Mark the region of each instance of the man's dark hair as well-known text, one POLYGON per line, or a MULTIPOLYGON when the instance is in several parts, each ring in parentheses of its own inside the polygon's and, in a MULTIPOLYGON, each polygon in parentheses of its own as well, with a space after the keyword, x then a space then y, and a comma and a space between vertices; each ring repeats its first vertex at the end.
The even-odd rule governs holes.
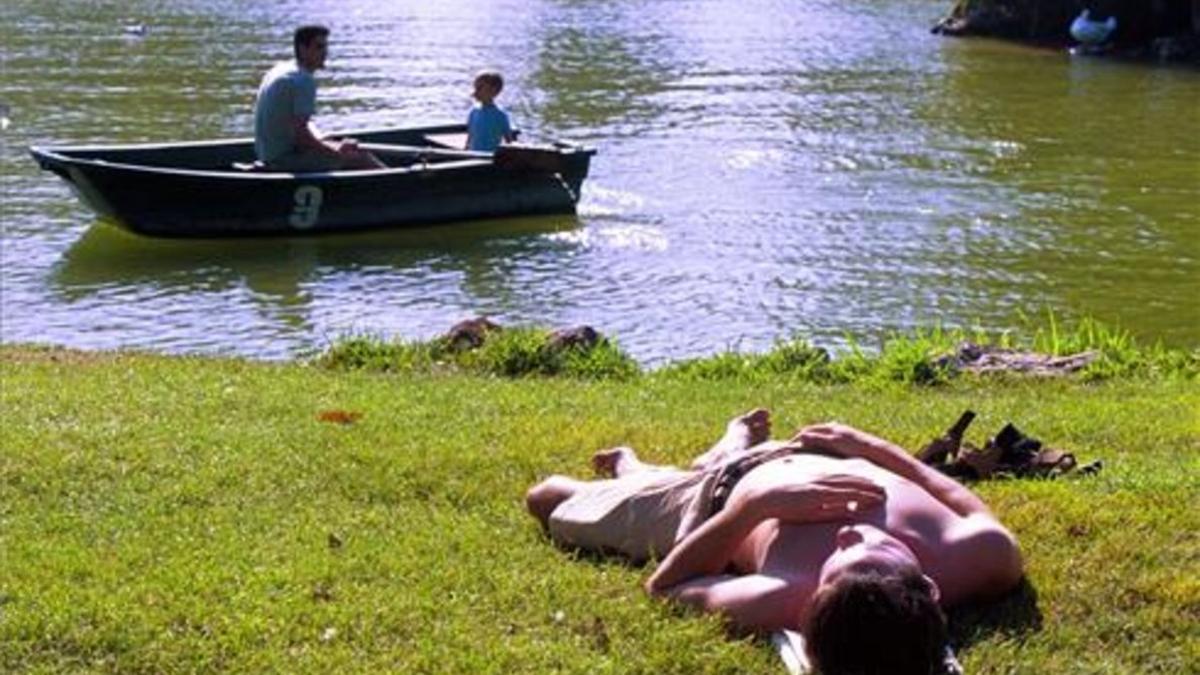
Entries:
POLYGON ((314 40, 320 37, 327 37, 330 31, 327 27, 320 25, 306 25, 298 28, 294 31, 293 42, 294 52, 297 58, 299 57, 299 51, 302 46, 308 46, 314 40))
POLYGON ((915 569, 900 574, 884 575, 875 572, 848 574, 837 580, 832 588, 818 595, 813 605, 808 626, 808 651, 816 670, 823 675, 937 675, 943 672, 948 637, 945 617, 933 596, 928 581, 915 569))

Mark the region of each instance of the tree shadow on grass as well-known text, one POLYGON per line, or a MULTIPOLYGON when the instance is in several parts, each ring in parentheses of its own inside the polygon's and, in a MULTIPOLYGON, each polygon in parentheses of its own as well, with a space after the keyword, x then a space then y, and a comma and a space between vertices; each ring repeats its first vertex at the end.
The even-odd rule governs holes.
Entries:
POLYGON ((1008 638, 1018 638, 1041 631, 1043 623, 1042 613, 1037 605, 1037 592, 1026 576, 1019 585, 1003 597, 992 601, 964 605, 949 612, 950 641, 959 649, 998 634, 1008 638))

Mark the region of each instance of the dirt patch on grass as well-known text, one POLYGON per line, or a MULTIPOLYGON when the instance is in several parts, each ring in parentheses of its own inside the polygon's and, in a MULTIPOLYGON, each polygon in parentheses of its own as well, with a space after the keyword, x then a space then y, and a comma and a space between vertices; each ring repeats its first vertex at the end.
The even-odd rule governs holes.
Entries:
POLYGON ((126 354, 115 351, 87 351, 54 346, 26 345, 0 345, 0 364, 36 364, 49 363, 74 366, 83 365, 108 364, 123 358, 126 354))

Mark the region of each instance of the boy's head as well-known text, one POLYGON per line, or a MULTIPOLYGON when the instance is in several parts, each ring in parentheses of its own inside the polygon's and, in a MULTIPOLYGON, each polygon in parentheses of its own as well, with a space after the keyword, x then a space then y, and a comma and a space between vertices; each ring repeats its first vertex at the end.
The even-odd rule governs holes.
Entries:
POLYGON ((499 72, 493 71, 482 71, 476 75, 474 82, 474 90, 473 95, 475 99, 485 104, 491 103, 502 90, 504 85, 503 78, 499 72))

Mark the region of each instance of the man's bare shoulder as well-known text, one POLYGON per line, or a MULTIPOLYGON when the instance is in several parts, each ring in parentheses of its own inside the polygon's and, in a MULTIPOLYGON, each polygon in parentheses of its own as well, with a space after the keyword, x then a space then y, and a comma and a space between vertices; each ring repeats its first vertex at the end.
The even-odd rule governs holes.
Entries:
POLYGON ((947 537, 948 542, 965 551, 973 551, 981 554, 985 552, 995 553, 1016 548, 1016 540, 1009 530, 1004 526, 990 513, 979 512, 958 518, 956 523, 951 527, 947 537))
POLYGON ((945 540, 946 558, 941 566, 938 582, 943 594, 943 603, 950 605, 969 599, 993 596, 1003 593, 1017 584, 1023 575, 1023 561, 1016 538, 991 513, 975 513, 958 519, 946 533, 945 540))

